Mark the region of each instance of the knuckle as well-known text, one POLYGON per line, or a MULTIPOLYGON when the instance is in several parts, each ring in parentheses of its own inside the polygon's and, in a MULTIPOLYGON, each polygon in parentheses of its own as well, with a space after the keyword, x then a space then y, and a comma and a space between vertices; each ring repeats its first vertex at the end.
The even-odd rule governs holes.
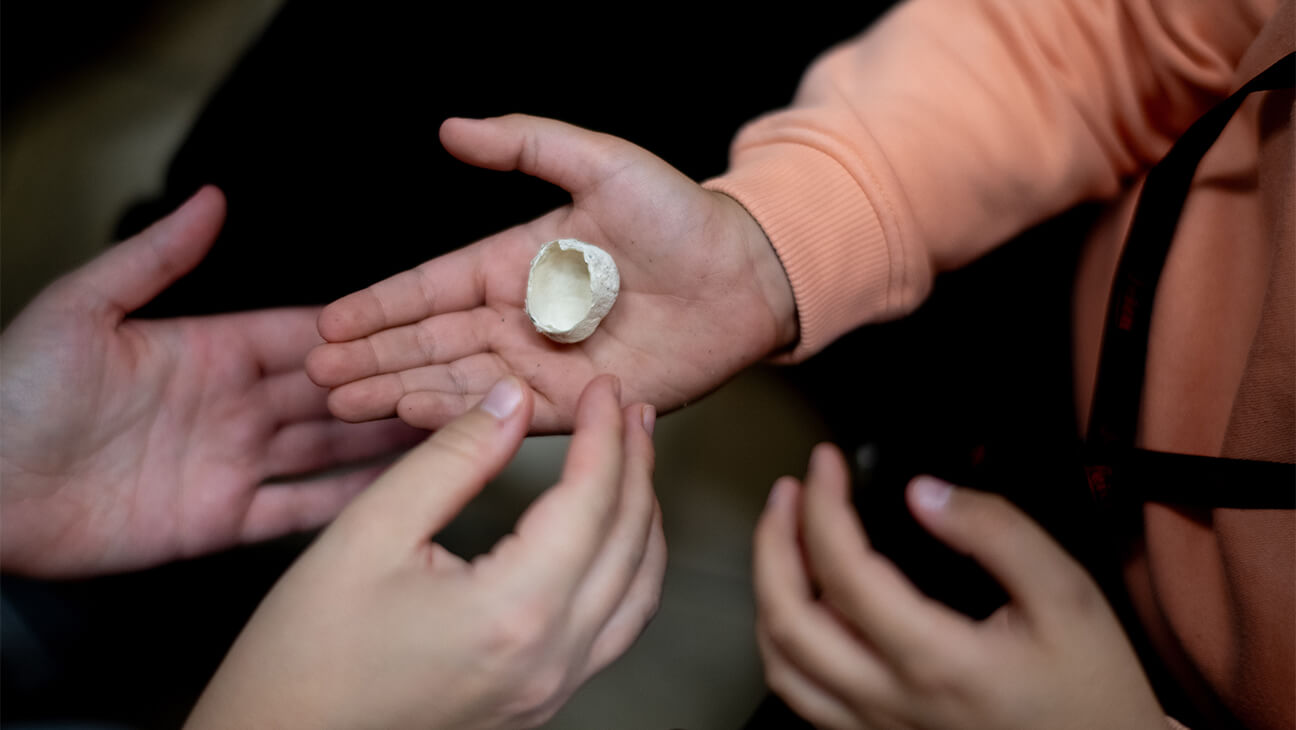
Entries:
POLYGON ((535 129, 530 126, 522 130, 522 141, 519 150, 517 164, 519 169, 525 171, 539 169, 542 158, 542 147, 540 138, 535 129))
POLYGON ((903 662, 899 668, 899 673, 905 683, 916 692, 932 697, 964 694, 965 688, 964 675, 943 658, 927 657, 912 657, 907 661, 903 662))
POLYGON ((1097 586, 1082 568, 1068 560, 1068 565, 1058 572, 1057 598, 1063 608, 1074 615, 1087 617, 1105 611, 1107 607, 1106 601, 1097 586))
MULTIPOLYGON (((852 615, 859 606, 867 604, 870 587, 857 580, 857 575, 844 565, 842 561, 833 561, 823 566, 817 566, 818 581, 823 601, 847 615, 852 615)), ((870 560, 872 556, 868 556, 864 560, 870 560)))
POLYGON ((424 265, 416 268, 410 272, 415 280, 415 289, 422 296, 424 311, 429 312, 437 312, 439 286, 431 272, 431 267, 424 265))
MULTIPOLYGON (((987 663, 984 646, 966 647, 961 648, 949 647, 945 650, 911 655, 893 664, 896 686, 892 688, 910 696, 923 698, 922 714, 929 722, 931 727, 951 727, 958 724, 952 718, 980 717, 987 718, 994 717, 999 706, 995 704, 993 692, 1001 685, 1015 686, 1003 681, 1003 677, 990 670, 992 665, 987 663)), ((856 706, 860 711, 867 708, 856 706)))
POLYGON ((568 673, 566 667, 556 663, 551 663, 541 667, 534 668, 515 686, 510 699, 508 714, 517 718, 520 727, 534 727, 548 721, 562 704, 568 692, 568 673))
POLYGON ((1016 524, 1015 510, 1003 495, 991 493, 977 493, 969 506, 969 510, 978 522, 991 530, 1009 528, 1016 524))
MULTIPOLYGON (((415 329, 415 342, 424 362, 431 363, 437 361, 438 345, 437 337, 430 326, 431 318, 419 324, 415 329)), ((448 366, 448 371, 453 372, 453 366, 448 366)))
POLYGON ((468 386, 469 380, 467 375, 462 366, 455 362, 446 365, 446 373, 450 383, 453 392, 461 396, 467 396, 470 392, 468 386))
POLYGON ((788 695, 794 686, 790 670, 783 662, 766 656, 763 663, 763 674, 766 684, 772 692, 782 697, 788 695))
POLYGON ((1030 524, 1011 502, 1001 495, 983 493, 976 495, 975 504, 970 506, 966 520, 986 543, 1018 543, 1028 538, 1030 533, 1030 524))
POLYGON ((901 664, 899 675, 903 683, 913 691, 929 698, 933 710, 974 706, 985 701, 986 693, 1002 682, 996 682, 994 676, 986 671, 985 657, 980 654, 966 649, 933 653, 911 658, 901 664))
POLYGON ((476 463, 481 457, 484 445, 481 435, 462 418, 449 423, 435 434, 430 443, 445 457, 470 463, 476 463))
POLYGON ((765 606, 758 616, 758 621, 769 641, 776 648, 786 651, 795 646, 798 640, 797 622, 786 615, 786 612, 777 608, 765 606))
POLYGON ((641 606, 641 617, 640 626, 645 626, 652 621, 659 611, 661 606, 661 587, 658 583, 648 592, 643 599, 641 606))
POLYGON ((304 368, 308 377, 314 384, 325 387, 333 383, 333 376, 340 369, 335 364, 336 358, 334 354, 335 349, 326 345, 321 345, 314 348, 308 352, 304 362, 304 368))
POLYGON ((501 657, 520 666, 529 666, 541 652, 552 625, 552 611, 547 602, 533 598, 516 602, 508 607, 493 612, 486 623, 487 627, 486 645, 488 654, 501 657))

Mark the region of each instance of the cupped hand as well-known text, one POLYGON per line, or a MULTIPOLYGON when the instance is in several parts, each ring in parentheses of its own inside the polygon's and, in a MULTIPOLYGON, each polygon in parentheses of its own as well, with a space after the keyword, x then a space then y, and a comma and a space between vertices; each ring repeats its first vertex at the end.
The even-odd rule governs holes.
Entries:
POLYGON ((1167 724, 1145 675, 1112 610, 1088 574, 1035 523, 999 497, 957 488, 924 476, 910 484, 907 495, 910 508, 923 526, 954 549, 973 557, 1005 587, 1011 600, 983 622, 974 621, 922 595, 893 564, 872 550, 849 501, 847 468, 839 452, 823 445, 815 450, 804 486, 789 477, 777 482, 755 536, 755 575, 758 610, 758 640, 769 685, 797 712, 820 727, 885 729, 1160 728, 1167 724))
POLYGON ((46 577, 83 575, 140 568, 322 524, 378 473, 376 467, 312 481, 294 477, 370 458, 414 443, 420 434, 396 420, 360 426, 339 422, 327 413, 326 392, 310 382, 303 368, 306 354, 318 341, 315 309, 279 309, 209 317, 146 321, 126 317, 200 262, 224 221, 225 199, 218 189, 206 187, 173 214, 50 285, 17 317, 0 340, 0 505, 0 549, 4 570, 46 577))
POLYGON ((575 427, 561 479, 526 510, 512 533, 484 555, 465 562, 432 539, 506 464, 526 436, 535 398, 518 378, 505 378, 475 407, 410 452, 351 504, 285 574, 257 610, 198 703, 186 727, 356 728, 515 728, 536 726, 548 720, 581 683, 626 651, 657 609, 666 558, 660 512, 652 488, 652 407, 637 403, 620 410, 616 379, 604 376, 591 382, 577 408, 575 427))
POLYGON ((796 324, 791 289, 779 261, 759 226, 735 200, 703 188, 652 154, 628 142, 552 120, 516 115, 484 120, 450 119, 440 129, 446 150, 467 163, 496 170, 518 170, 561 186, 573 196, 570 205, 431 261, 329 304, 319 318, 319 331, 328 342, 311 353, 306 368, 316 383, 331 388, 330 408, 340 419, 360 421, 398 415, 408 423, 434 429, 473 405, 496 379, 510 373, 523 379, 538 393, 533 431, 566 431, 581 389, 600 371, 619 375, 628 400, 649 402, 665 412, 702 396, 746 366, 795 340, 796 324), (576 345, 557 345, 536 332, 523 308, 530 261, 544 242, 572 237, 597 245, 612 254, 621 275, 621 291, 615 306, 590 338, 576 345))

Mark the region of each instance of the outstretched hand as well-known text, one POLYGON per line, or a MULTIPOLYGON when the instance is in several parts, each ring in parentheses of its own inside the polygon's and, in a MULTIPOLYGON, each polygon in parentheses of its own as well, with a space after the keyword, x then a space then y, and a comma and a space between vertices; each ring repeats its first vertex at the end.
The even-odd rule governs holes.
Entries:
POLYGON ((410 424, 435 429, 472 406, 499 377, 513 373, 527 382, 538 395, 532 429, 539 432, 566 431, 582 388, 600 371, 619 375, 628 401, 648 401, 665 412, 702 396, 742 369, 795 339, 796 325, 791 289, 777 257, 756 221, 735 200, 703 188, 652 154, 624 140, 545 119, 516 115, 486 120, 450 119, 441 128, 441 141, 451 154, 473 165, 496 170, 519 170, 560 186, 572 194, 572 203, 541 217, 425 263, 330 304, 319 317, 319 332, 329 342, 312 352, 306 366, 314 382, 330 388, 329 409, 343 420, 362 421, 397 415, 410 424), (621 291, 615 306, 590 338, 576 345, 559 345, 538 334, 523 309, 530 261, 544 242, 577 237, 610 252, 621 271, 621 291))
POLYGON ((418 432, 396 421, 359 426, 339 422, 328 415, 325 392, 310 382, 302 367, 307 352, 318 343, 315 309, 279 309, 209 317, 146 321, 126 317, 199 263, 224 221, 225 202, 220 190, 205 187, 173 214, 49 286, 14 321, 0 341, 0 480, 3 570, 43 576, 73 576, 141 568, 319 525, 327 520, 376 475, 378 467, 309 481, 294 476, 371 458, 415 442, 418 432))

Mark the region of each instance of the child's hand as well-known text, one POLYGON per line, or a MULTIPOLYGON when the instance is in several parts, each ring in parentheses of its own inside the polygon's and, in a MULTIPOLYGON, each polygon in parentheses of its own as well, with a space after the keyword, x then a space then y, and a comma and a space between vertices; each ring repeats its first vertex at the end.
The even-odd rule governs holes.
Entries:
POLYGON ((666 558, 660 513, 652 488, 651 409, 639 404, 620 410, 615 379, 601 376, 582 395, 563 477, 531 506, 512 533, 487 554, 466 563, 431 540, 509 460, 524 438, 533 410, 533 396, 518 379, 508 378, 474 409, 444 427, 396 465, 353 502, 279 581, 241 634, 190 718, 189 727, 288 728, 530 727, 545 722, 583 681, 625 652, 656 610, 666 558))
POLYGON ((789 477, 777 482, 755 536, 755 574, 758 609, 758 637, 769 685, 806 719, 824 728, 1164 728, 1165 718, 1115 616, 1088 575, 1042 529, 1002 499, 921 478, 910 484, 907 501, 926 529, 959 551, 973 556, 1006 587, 1011 601, 982 623, 973 621, 921 595, 890 562, 871 550, 847 497, 849 476, 839 451, 819 446, 813 456, 804 487, 789 477))
POLYGON ((563 187, 572 194, 572 203, 530 223, 503 232, 343 298, 325 308, 319 320, 319 331, 328 342, 311 353, 306 368, 316 383, 331 388, 330 411, 344 420, 363 421, 397 414, 409 424, 434 429, 473 405, 494 381, 508 373, 523 378, 539 394, 533 428, 540 431, 568 430, 579 393, 597 372, 614 372, 624 380, 627 401, 647 401, 667 411, 709 392, 744 367, 795 340, 796 324, 791 289, 777 257, 755 220, 731 198, 705 190, 655 156, 623 140, 546 119, 510 116, 485 120, 449 119, 441 129, 441 141, 452 154, 471 164, 497 170, 519 170, 563 187), (544 242, 565 237, 583 239, 610 252, 622 276, 618 302, 592 337, 576 345, 557 345, 536 332, 523 309, 530 261, 544 242))

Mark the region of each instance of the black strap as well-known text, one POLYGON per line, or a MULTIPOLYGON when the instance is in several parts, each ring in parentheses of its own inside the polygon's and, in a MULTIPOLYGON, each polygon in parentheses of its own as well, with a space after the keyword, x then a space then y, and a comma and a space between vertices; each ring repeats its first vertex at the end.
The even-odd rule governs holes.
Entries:
POLYGON ((1132 448, 1119 455, 1116 465, 1122 490, 1130 484, 1141 501, 1166 503, 1190 506, 1249 509, 1296 509, 1296 464, 1213 457, 1163 452, 1132 448))
POLYGON ((1117 497, 1122 501, 1157 501, 1204 506, 1291 508, 1296 505, 1296 465, 1219 458, 1217 466, 1205 467, 1210 458, 1153 452, 1134 448, 1144 382, 1153 299, 1197 165, 1249 94, 1256 92, 1296 86, 1296 52, 1286 55, 1192 125, 1147 176, 1117 269, 1109 300, 1086 443, 1089 456, 1087 470, 1091 491, 1101 503, 1117 497), (1183 458, 1182 467, 1173 463, 1183 458))

